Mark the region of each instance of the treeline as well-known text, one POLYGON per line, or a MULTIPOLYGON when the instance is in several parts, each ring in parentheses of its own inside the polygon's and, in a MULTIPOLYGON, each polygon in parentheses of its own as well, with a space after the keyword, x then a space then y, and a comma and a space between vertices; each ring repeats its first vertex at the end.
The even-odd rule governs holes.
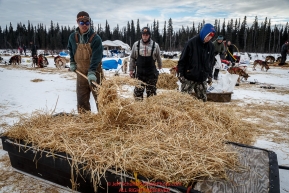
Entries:
MULTIPOLYGON (((271 26, 271 20, 266 18, 264 22, 258 23, 257 15, 251 27, 247 23, 247 17, 245 16, 242 22, 240 18, 234 21, 233 19, 226 21, 215 20, 214 26, 217 32, 215 39, 218 35, 222 35, 236 45, 240 52, 279 53, 282 45, 285 41, 289 39, 288 32, 288 21, 285 26, 281 25, 277 25, 271 26)), ((26 45, 29 50, 29 42, 34 42, 40 49, 49 50, 59 50, 66 49, 69 35, 75 30, 75 25, 71 28, 68 26, 62 26, 60 27, 58 23, 55 25, 52 20, 49 28, 48 28, 42 24, 35 26, 28 21, 28 25, 18 23, 15 30, 11 24, 4 29, 0 29, 0 49, 17 49, 19 46, 26 45)), ((202 27, 205 23, 205 21, 195 25, 194 21, 192 26, 182 26, 179 30, 174 30, 171 17, 167 22, 165 21, 163 26, 160 26, 159 22, 154 20, 152 24, 146 24, 150 27, 152 35, 152 39, 159 43, 161 50, 168 51, 181 51, 187 41, 192 37, 199 33, 202 27)), ((141 38, 141 30, 138 18, 136 25, 133 20, 127 22, 127 25, 121 28, 118 25, 112 29, 107 21, 103 27, 99 24, 97 25, 91 24, 95 31, 99 34, 103 41, 108 40, 121 40, 131 46, 136 41, 141 38)))

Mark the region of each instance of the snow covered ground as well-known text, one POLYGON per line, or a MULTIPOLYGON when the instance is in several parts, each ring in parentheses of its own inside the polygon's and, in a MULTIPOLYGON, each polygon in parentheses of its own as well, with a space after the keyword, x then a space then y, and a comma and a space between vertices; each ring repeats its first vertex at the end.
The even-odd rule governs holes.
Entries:
MULTIPOLYGON (((75 88, 76 80, 76 74, 68 71, 68 68, 58 70, 54 65, 53 58, 48 58, 50 64, 45 68, 40 69, 31 67, 31 59, 27 57, 22 59, 22 64, 19 66, 15 66, 0 64, 0 133, 3 132, 4 125, 11 125, 18 121, 19 115, 24 114, 28 115, 35 110, 42 110, 50 112, 54 111, 55 113, 76 111, 76 92, 75 88)), ((256 71, 252 71, 252 65, 248 64, 247 71, 250 76, 247 81, 241 82, 240 86, 235 86, 230 104, 235 104, 241 108, 253 105, 265 105, 272 104, 278 107, 289 107, 289 67, 284 68, 272 66, 267 73, 261 70, 259 65, 256 71), (274 87, 276 89, 267 89, 261 88, 262 85, 274 87), (250 82, 255 82, 255 84, 250 84, 250 82)), ((2 143, 0 146, 0 175, 5 174, 11 175, 5 179, 0 177, 0 192, 66 192, 68 191, 18 173, 12 170, 7 153, 2 148, 2 143)), ((289 166, 289 145, 288 140, 275 141, 275 140, 266 135, 256 139, 255 146, 271 150, 278 154, 279 165, 289 166)), ((287 113, 284 119, 277 119, 276 123, 271 123, 274 130, 274 124, 280 124, 284 126, 284 130, 280 131, 285 138, 289 139, 289 114, 289 109, 284 108, 286 112, 279 113, 287 113)), ((281 192, 289 192, 289 170, 280 170, 281 192)), ((264 59, 264 54, 252 54, 251 64, 254 59, 264 59)), ((113 76, 116 70, 105 71, 105 76, 113 76)), ((91 100, 92 110, 96 114, 95 103, 91 100)), ((7 62, 11 56, 2 56, 7 62)), ((224 76, 225 71, 221 71, 219 76, 224 76)), ((121 76, 129 76, 124 74, 120 71, 121 76)), ((164 69, 165 72, 169 72, 169 69, 164 69)))

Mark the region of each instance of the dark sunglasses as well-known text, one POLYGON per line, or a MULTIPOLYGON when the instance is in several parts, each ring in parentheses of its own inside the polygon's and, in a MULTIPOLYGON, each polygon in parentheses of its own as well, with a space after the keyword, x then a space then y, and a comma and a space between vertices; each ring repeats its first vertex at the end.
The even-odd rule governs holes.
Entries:
POLYGON ((82 27, 84 25, 89 26, 90 24, 90 22, 89 21, 83 22, 85 21, 80 21, 79 23, 82 27))

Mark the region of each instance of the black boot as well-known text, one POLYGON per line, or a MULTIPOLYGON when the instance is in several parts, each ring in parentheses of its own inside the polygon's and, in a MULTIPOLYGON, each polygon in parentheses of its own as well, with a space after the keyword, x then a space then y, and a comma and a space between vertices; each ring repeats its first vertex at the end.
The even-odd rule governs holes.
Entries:
POLYGON ((218 78, 219 69, 215 69, 213 77, 216 81, 218 78))

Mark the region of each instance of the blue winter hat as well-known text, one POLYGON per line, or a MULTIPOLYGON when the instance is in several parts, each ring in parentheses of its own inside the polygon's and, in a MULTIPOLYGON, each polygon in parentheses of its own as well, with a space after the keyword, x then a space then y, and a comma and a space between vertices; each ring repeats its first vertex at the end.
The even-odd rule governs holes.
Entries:
POLYGON ((217 40, 223 40, 223 36, 221 35, 220 34, 217 38, 217 40))
POLYGON ((210 35, 215 34, 215 29, 213 25, 209 23, 208 23, 204 25, 200 32, 200 37, 203 42, 204 40, 207 35, 210 35), (211 33, 213 34, 210 34, 211 33))

